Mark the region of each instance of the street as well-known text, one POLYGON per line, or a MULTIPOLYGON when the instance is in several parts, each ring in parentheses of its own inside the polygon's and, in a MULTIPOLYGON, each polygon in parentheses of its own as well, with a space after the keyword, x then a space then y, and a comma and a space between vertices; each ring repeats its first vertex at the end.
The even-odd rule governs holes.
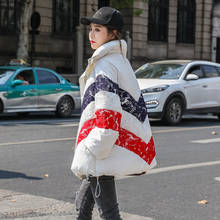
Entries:
MULTIPOLYGON (((154 220, 205 220, 220 219, 220 196, 219 192, 220 184, 220 122, 214 117, 199 116, 195 117, 185 117, 180 125, 174 127, 168 126, 164 126, 160 121, 154 120, 150 120, 156 147, 158 166, 146 175, 138 177, 123 179, 117 181, 117 186, 119 205, 121 211, 139 216, 143 216, 151 218, 154 220)), ((65 202, 74 203, 75 193, 79 189, 80 182, 72 173, 70 169, 73 156, 73 148, 79 121, 79 116, 75 115, 70 119, 61 119, 46 115, 32 116, 25 118, 14 116, 0 117, 0 190, 7 190, 64 201, 65 202)))

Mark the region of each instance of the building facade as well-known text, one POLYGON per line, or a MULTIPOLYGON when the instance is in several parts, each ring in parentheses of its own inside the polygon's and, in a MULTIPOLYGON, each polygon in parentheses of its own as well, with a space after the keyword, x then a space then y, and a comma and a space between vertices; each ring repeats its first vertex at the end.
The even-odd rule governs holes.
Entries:
POLYGON ((218 3, 217 0, 213 10, 212 28, 212 46, 211 50, 212 58, 211 58, 212 60, 217 62, 220 63, 220 0, 218 3))
POLYGON ((212 20, 213 2, 209 0, 150 0, 147 4, 140 1, 135 3, 135 8, 144 8, 144 12, 138 17, 133 17, 133 38, 132 57, 137 64, 147 60, 176 59, 200 59, 211 60, 211 40, 212 20))
MULTIPOLYGON (((128 41, 128 55, 134 69, 138 67, 142 64, 150 61, 166 59, 195 59, 210 60, 220 62, 220 6, 217 0, 150 0, 146 1, 142 0, 135 0, 132 8, 121 10, 125 17, 125 26, 123 36, 128 41)), ((34 48, 29 51, 33 58, 33 65, 48 67, 66 75, 72 81, 77 82, 79 76, 87 64, 87 60, 93 52, 90 48, 88 37, 88 28, 79 24, 79 16, 92 16, 99 7, 110 5, 110 0, 35 0, 33 11, 39 12, 41 20, 39 28, 39 34, 35 36, 34 48)), ((4 64, 16 56, 18 32, 17 32, 19 12, 18 1, 14 0, 0 0, 0 64, 4 64)))

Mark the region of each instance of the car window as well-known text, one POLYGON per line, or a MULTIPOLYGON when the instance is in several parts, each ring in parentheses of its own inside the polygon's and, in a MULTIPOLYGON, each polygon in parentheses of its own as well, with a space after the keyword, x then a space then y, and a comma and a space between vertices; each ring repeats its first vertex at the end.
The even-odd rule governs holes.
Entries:
POLYGON ((0 85, 2 85, 7 82, 8 79, 13 75, 15 71, 14 70, 4 69, 0 69, 0 85))
POLYGON ((26 85, 31 84, 35 84, 35 80, 34 75, 32 70, 22 70, 24 71, 20 71, 16 76, 15 79, 19 79, 23 81, 25 82, 22 84, 26 85))
POLYGON ((187 73, 187 75, 190 74, 195 74, 196 75, 200 78, 204 78, 204 74, 202 70, 201 66, 198 65, 196 66, 191 67, 187 73))
POLYGON ((36 70, 38 78, 39 84, 49 84, 60 83, 60 81, 58 77, 53 73, 49 71, 45 70, 36 70))
POLYGON ((150 64, 141 66, 135 73, 137 78, 141 78, 158 79, 178 79, 182 73, 182 72, 185 67, 185 65, 181 64, 170 63, 166 64, 158 64, 154 63, 156 64, 150 64))
POLYGON ((206 65, 201 66, 203 67, 205 74, 205 75, 207 78, 218 77, 220 76, 217 70, 214 66, 206 65))
POLYGON ((216 70, 217 68, 219 75, 220 73, 220 67, 216 67, 216 70))

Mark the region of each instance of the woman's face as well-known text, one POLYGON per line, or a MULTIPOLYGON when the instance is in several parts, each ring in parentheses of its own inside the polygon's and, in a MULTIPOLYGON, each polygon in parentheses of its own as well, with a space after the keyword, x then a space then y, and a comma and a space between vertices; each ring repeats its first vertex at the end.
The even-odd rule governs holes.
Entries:
POLYGON ((106 27, 102 25, 91 23, 90 28, 89 35, 89 39, 91 44, 91 48, 95 50, 105 43, 109 41, 114 39, 114 35, 108 32, 107 27, 106 27))

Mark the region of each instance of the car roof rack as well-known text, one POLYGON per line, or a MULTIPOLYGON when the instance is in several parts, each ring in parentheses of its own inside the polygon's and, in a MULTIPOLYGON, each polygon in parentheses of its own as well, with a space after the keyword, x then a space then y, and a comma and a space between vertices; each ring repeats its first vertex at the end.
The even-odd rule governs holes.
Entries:
POLYGON ((20 59, 12 59, 11 61, 10 59, 9 65, 12 66, 32 66, 25 61, 26 60, 20 59))

